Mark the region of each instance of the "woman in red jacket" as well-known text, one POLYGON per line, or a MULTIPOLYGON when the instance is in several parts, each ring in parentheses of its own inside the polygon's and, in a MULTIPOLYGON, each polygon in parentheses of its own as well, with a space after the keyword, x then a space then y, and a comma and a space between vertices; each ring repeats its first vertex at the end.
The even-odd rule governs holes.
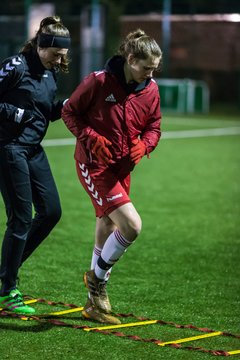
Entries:
POLYGON ((79 179, 82 185, 90 197, 96 212, 95 244, 92 257, 91 269, 84 274, 84 282, 89 291, 87 302, 82 313, 85 318, 91 319, 104 323, 120 323, 119 319, 111 315, 111 306, 106 290, 106 286, 112 266, 116 263, 126 250, 134 241, 141 231, 141 219, 129 197, 130 185, 130 173, 143 156, 149 154, 157 145, 160 138, 160 101, 158 87, 152 77, 154 70, 158 69, 162 56, 162 52, 155 40, 146 35, 144 31, 138 29, 128 35, 119 48, 119 54, 112 57, 107 63, 103 71, 93 72, 82 81, 63 108, 62 116, 67 128, 77 137, 77 143, 75 151, 76 166, 79 179))

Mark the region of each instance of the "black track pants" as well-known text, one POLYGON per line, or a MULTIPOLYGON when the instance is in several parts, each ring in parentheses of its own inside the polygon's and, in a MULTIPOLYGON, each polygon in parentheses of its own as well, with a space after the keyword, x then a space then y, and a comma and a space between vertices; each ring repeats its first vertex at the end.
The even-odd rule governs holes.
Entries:
POLYGON ((6 210, 7 218, 7 227, 2 245, 0 275, 2 282, 1 294, 6 293, 15 288, 18 270, 21 265, 47 236, 59 220, 61 216, 61 209, 59 197, 57 190, 46 155, 43 149, 40 145, 34 146, 25 146, 13 144, 9 144, 0 148, 0 187, 6 210), (32 215, 33 211, 32 204, 35 211, 34 218, 32 215))

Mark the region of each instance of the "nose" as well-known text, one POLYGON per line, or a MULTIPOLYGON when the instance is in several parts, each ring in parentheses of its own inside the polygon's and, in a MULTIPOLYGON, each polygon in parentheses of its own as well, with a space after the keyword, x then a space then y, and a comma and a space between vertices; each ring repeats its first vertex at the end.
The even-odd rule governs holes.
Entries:
POLYGON ((60 57, 56 59, 55 62, 56 64, 60 64, 61 62, 61 57, 60 57))
POLYGON ((146 76, 149 78, 153 77, 153 71, 155 70, 147 70, 146 72, 146 76))
POLYGON ((153 73, 151 70, 151 72, 146 74, 146 79, 151 79, 153 77, 153 73))

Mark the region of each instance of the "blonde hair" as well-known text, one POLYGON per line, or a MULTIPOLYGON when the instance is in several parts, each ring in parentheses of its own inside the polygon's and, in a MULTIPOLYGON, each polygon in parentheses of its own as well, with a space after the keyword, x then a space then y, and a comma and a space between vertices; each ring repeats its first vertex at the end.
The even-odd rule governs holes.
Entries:
POLYGON ((118 52, 118 54, 122 56, 126 59, 127 58, 129 54, 133 54, 134 57, 138 59, 146 59, 150 57, 158 57, 162 60, 162 52, 159 46, 155 40, 147 35, 143 30, 139 29, 136 30, 132 32, 130 32, 120 46, 118 52))
MULTIPOLYGON (((43 33, 44 33, 52 35, 66 37, 70 37, 70 35, 69 31, 63 24, 60 17, 58 16, 51 16, 43 19, 40 24, 38 31, 36 33, 35 37, 27 41, 21 50, 22 53, 25 53, 37 48, 38 40, 38 36, 43 33)), ((59 66, 62 71, 66 73, 68 72, 68 66, 70 61, 68 55, 68 54, 62 56, 60 65, 59 66)))

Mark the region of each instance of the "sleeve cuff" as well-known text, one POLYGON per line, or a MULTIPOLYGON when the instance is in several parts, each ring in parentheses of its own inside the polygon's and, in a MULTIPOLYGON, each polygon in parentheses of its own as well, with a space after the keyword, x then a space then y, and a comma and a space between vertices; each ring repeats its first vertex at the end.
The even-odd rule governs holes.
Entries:
POLYGON ((15 122, 19 124, 20 124, 24 113, 24 109, 18 108, 17 109, 15 113, 14 119, 14 123, 15 122))

